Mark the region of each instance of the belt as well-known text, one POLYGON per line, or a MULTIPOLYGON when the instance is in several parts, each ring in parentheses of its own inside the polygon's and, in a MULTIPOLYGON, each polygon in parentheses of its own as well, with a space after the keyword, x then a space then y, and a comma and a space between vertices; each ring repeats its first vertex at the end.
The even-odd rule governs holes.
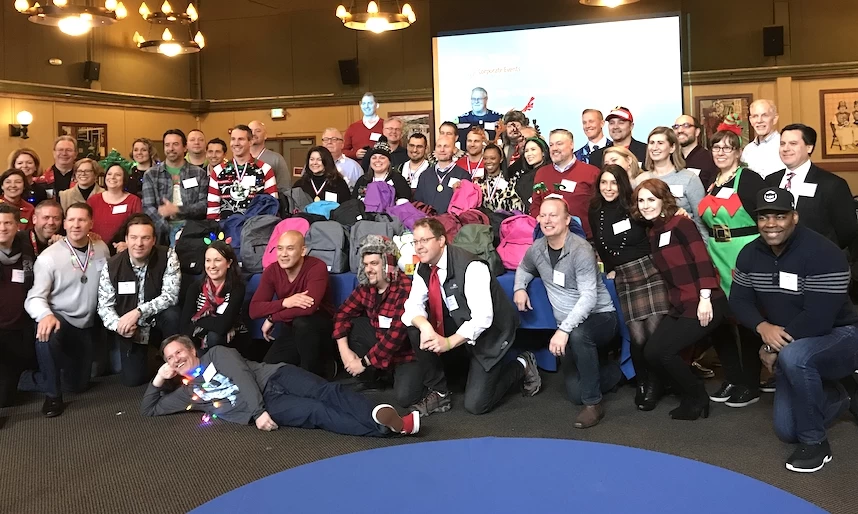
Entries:
POLYGON ((710 237, 714 238, 718 242, 730 242, 733 237, 740 237, 754 235, 758 234, 758 227, 754 226, 734 228, 730 228, 723 225, 715 225, 708 229, 710 237))

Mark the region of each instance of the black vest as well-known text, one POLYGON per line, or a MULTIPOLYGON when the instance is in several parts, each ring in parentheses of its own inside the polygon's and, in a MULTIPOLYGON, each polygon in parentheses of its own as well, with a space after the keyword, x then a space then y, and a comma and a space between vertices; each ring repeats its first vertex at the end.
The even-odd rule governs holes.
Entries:
MULTIPOLYGON (((493 321, 492 326, 485 330, 477 339, 475 345, 465 345, 472 351, 473 355, 487 372, 502 360, 508 350, 512 347, 516 330, 520 323, 519 314, 495 277, 490 277, 490 290, 478 298, 470 299, 476 302, 492 301, 493 321)), ((465 272, 470 262, 477 261, 489 264, 463 249, 447 244, 447 275, 442 287, 444 298, 451 296, 455 298, 458 309, 449 312, 444 301, 443 314, 445 318, 451 318, 457 328, 471 319, 471 313, 465 291, 465 272)), ((428 286, 431 271, 429 265, 420 263, 416 271, 428 286)))
MULTIPOLYGON (((127 250, 112 257, 107 261, 108 275, 116 293, 115 308, 117 313, 120 317, 138 307, 137 277, 132 266, 129 255, 127 250), (135 293, 119 295, 118 282, 135 282, 135 293)), ((144 301, 148 302, 161 294, 163 278, 168 262, 168 247, 157 245, 153 249, 148 261, 144 283, 144 301)))

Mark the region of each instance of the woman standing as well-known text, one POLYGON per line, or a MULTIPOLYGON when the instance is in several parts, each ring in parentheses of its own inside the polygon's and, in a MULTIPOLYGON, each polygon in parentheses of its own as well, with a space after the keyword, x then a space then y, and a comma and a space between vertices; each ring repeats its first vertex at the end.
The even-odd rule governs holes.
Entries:
POLYGON ((677 216, 677 200, 666 183, 657 179, 649 179, 642 182, 634 191, 632 213, 635 219, 651 222, 649 237, 652 260, 667 285, 670 307, 644 348, 644 355, 651 372, 664 372, 675 381, 682 395, 680 406, 670 411, 672 419, 691 420, 709 416, 709 398, 701 381, 696 377, 680 355, 681 351, 703 339, 718 328, 727 311, 727 298, 719 288, 717 276, 704 243, 694 223, 683 216, 677 216))
POLYGON ((139 138, 134 141, 130 155, 131 158, 134 163, 125 182, 125 190, 130 193, 142 198, 142 183, 145 172, 157 163, 157 151, 149 138, 139 138))
POLYGON ((59 197, 64 213, 70 205, 80 202, 86 202, 91 195, 100 193, 105 190, 96 184, 97 180, 102 173, 102 170, 99 164, 94 160, 90 158, 85 158, 77 161, 73 167, 74 179, 77 183, 68 190, 61 191, 59 197))
POLYGON ((351 192, 346 182, 337 169, 330 151, 326 148, 321 146, 314 146, 309 149, 305 166, 301 178, 292 186, 303 189, 314 201, 334 201, 341 204, 351 198, 351 192))
POLYGON ((694 172, 685 169, 685 163, 676 134, 670 127, 656 127, 649 135, 646 161, 645 166, 648 171, 640 174, 636 179, 635 184, 639 184, 646 180, 655 178, 661 180, 667 184, 671 192, 676 198, 677 205, 691 215, 705 244, 708 239, 708 231, 699 216, 697 206, 706 194, 701 181, 694 172))
POLYGON ((504 176, 501 169, 503 157, 501 148, 492 143, 487 146, 483 152, 484 164, 484 176, 474 181, 481 188, 483 196, 483 207, 492 211, 500 210, 509 211, 525 211, 524 207, 521 199, 515 189, 515 181, 508 181, 504 176))
POLYGON ((532 199, 534 181, 537 169, 545 165, 551 163, 548 147, 545 141, 539 137, 535 136, 527 139, 524 144, 523 152, 524 158, 517 161, 510 168, 508 176, 511 183, 521 201, 523 207, 522 212, 529 212, 532 199))
POLYGON ((367 186, 373 182, 386 182, 394 188, 396 200, 403 199, 410 201, 411 197, 411 189, 406 179, 401 174, 391 170, 391 151, 386 136, 381 136, 373 148, 369 150, 369 166, 368 171, 357 179, 354 186, 353 197, 362 201, 365 199, 367 186))
MULTIPOLYGON (((756 208, 756 193, 765 187, 764 180, 755 172, 740 165, 741 148, 739 137, 732 131, 723 130, 716 133, 710 141, 710 148, 719 171, 714 183, 698 207, 700 216, 709 229, 708 251, 719 274, 721 288, 729 298, 737 256, 744 246, 759 237, 756 221, 752 214, 756 208)), ((757 353, 763 342, 756 333, 732 321, 723 325, 714 336, 715 346, 725 373, 725 380, 719 390, 710 396, 711 400, 732 407, 743 407, 759 401, 759 378, 761 363, 757 353)))
POLYGON ((187 293, 183 309, 183 326, 181 332, 190 337, 203 349, 231 343, 235 335, 236 328, 240 323, 240 314, 243 306, 246 288, 241 278, 235 253, 231 246, 222 241, 218 240, 211 243, 205 253, 205 275, 191 285, 187 293))
MULTIPOLYGON (((124 190, 127 175, 121 165, 115 164, 108 168, 105 177, 106 190, 100 193, 91 194, 87 202, 93 208, 93 224, 92 231, 99 235, 106 242, 111 242, 117 232, 123 224, 132 214, 142 212, 142 204, 140 198, 124 190)), ((115 248, 110 248, 113 254, 115 248)))
POLYGON ((641 410, 648 411, 655 408, 661 388, 657 373, 649 373, 644 355, 644 348, 670 306, 666 285, 650 257, 650 243, 645 223, 630 216, 633 190, 626 170, 615 164, 606 164, 590 206, 589 221, 595 245, 608 277, 614 279, 625 321, 631 336, 631 355, 637 379, 636 406, 641 410))
POLYGON ((0 187, 2 187, 2 197, 0 197, 0 201, 11 205, 20 210, 20 216, 18 224, 19 230, 25 230, 32 228, 34 211, 35 209, 33 205, 23 199, 23 195, 26 189, 27 182, 26 177, 23 171, 16 169, 9 169, 0 176, 0 187))
POLYGON ((37 154, 34 150, 27 148, 21 148, 12 153, 10 157, 10 162, 9 167, 23 171, 28 185, 22 197, 29 203, 34 206, 38 205, 42 201, 48 199, 48 195, 46 189, 40 184, 33 181, 42 174, 40 167, 40 160, 37 154))
POLYGON ((471 175, 472 179, 478 179, 483 177, 485 173, 485 166, 483 153, 487 143, 487 135, 483 129, 479 127, 472 127, 468 133, 466 139, 466 154, 456 161, 456 165, 465 170, 471 175))

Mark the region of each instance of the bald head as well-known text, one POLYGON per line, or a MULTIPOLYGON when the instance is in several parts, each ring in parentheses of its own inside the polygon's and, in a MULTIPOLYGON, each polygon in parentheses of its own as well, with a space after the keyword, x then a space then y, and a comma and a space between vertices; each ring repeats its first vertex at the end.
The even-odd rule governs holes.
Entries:
POLYGON ((279 237, 276 250, 278 265, 289 273, 297 273, 301 268, 303 264, 306 251, 304 236, 299 231, 290 230, 285 232, 279 237))
POLYGON ((330 127, 325 129, 322 135, 322 145, 329 150, 335 160, 339 159, 342 155, 344 143, 344 138, 342 133, 338 129, 330 127))
POLYGON ((448 136, 439 136, 436 141, 435 154, 436 159, 439 164, 445 166, 451 162, 454 151, 455 139, 448 136))
POLYGON ((267 133, 265 127, 263 123, 257 120, 252 120, 248 125, 252 132, 252 141, 251 139, 253 149, 261 149, 264 145, 265 141, 267 137, 267 133))

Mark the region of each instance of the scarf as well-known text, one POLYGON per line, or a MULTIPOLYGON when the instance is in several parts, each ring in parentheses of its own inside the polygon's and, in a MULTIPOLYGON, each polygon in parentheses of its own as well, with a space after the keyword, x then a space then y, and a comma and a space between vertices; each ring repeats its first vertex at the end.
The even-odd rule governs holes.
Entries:
POLYGON ((225 298, 217 295, 217 288, 210 278, 206 277, 202 287, 201 294, 204 300, 203 304, 199 310, 192 316, 191 320, 195 322, 204 317, 210 316, 214 316, 218 307, 224 303, 225 298))

